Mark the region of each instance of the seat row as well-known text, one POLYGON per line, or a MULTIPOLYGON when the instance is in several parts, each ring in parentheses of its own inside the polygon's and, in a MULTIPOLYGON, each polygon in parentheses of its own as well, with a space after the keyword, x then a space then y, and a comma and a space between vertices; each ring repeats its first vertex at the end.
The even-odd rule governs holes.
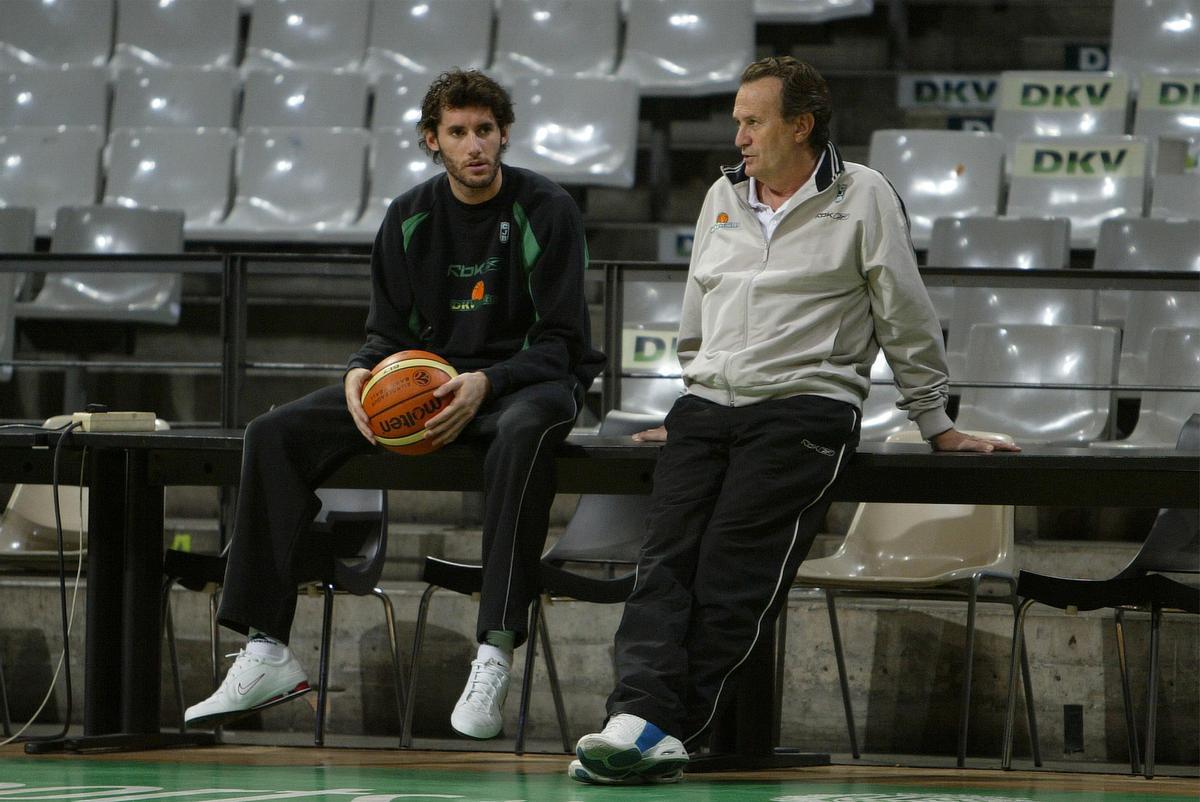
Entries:
MULTIPOLYGON (((960 423, 970 429, 1010 432, 1026 443, 1088 443, 1120 448, 1168 446, 1183 420, 1200 411, 1200 294, 1194 289, 1109 292, 1125 305, 1117 311, 1103 309, 1103 292, 1092 289, 963 288, 954 288, 954 310, 947 342, 952 377, 961 389, 960 423), (1128 439, 1108 442, 1116 385, 1142 393, 1138 424, 1128 439)), ((619 311, 622 336, 619 405, 629 412, 664 414, 680 390, 677 364, 665 348, 660 363, 638 362, 636 340, 675 330, 683 283, 634 277, 622 283, 619 311)), ((34 300, 17 305, 17 316, 80 319, 125 319, 171 324, 179 319, 178 276, 107 274, 53 274, 34 300)), ((86 207, 61 209, 51 248, 54 252, 167 253, 182 251, 184 222, 178 212, 86 207)), ((1006 262, 1026 256, 1029 269, 1061 267, 1066 241, 1066 221, 982 219, 942 221, 939 255, 955 266, 995 266, 989 256, 1007 248, 1006 262)), ((1200 221, 1134 220, 1109 222, 1096 267, 1108 270, 1147 270, 1163 265, 1200 272, 1200 221)), ((882 354, 872 368, 873 388, 863 411, 863 439, 883 439, 911 427, 896 404, 900 396, 882 354)), ((32 210, 0 209, 0 251, 31 252, 34 238, 32 210)))
MULTIPOLYGON (((363 74, 308 70, 256 70, 247 75, 243 84, 233 68, 183 68, 122 69, 112 85, 111 111, 106 71, 96 68, 0 71, 0 129, 16 127, 88 126, 106 129, 157 127, 326 127, 404 129, 413 134, 421 118, 421 103, 427 86, 413 77, 393 73, 382 77, 371 92, 363 74)), ((638 121, 638 92, 632 81, 609 77, 571 78, 555 76, 540 78, 517 78, 509 84, 518 113, 517 138, 534 131, 543 144, 556 132, 570 127, 575 148, 556 155, 549 167, 588 162, 583 183, 631 185, 638 121), (593 165, 597 148, 619 149, 619 162, 606 167, 593 165)))
MULTIPOLYGON (((965 287, 931 287, 930 295, 941 301, 952 383, 972 381, 1030 381, 1036 383, 1066 382, 1122 385, 1124 396, 1137 387, 1200 387, 1200 341, 1190 334, 1179 342, 1180 331, 1200 329, 1200 295, 1197 291, 993 288, 965 287), (1056 367, 1032 368, 1028 374, 1013 373, 1005 377, 979 371, 979 359, 968 355, 976 326, 1001 326, 1064 325, 1092 329, 1101 324, 1117 334, 1117 362, 1100 366, 1102 373, 1080 377, 1083 367, 1067 352, 1056 367)), ((678 365, 669 347, 677 328, 683 282, 657 279, 625 280, 622 290, 621 408, 637 412, 662 414, 681 390, 678 365)), ((935 267, 1057 269, 1069 267, 1069 220, 973 217, 936 220, 927 262, 935 267)), ((1092 268, 1107 271, 1200 271, 1200 219, 1178 220, 1119 218, 1103 222, 1092 268)), ((1119 446, 1169 446, 1186 415, 1200 411, 1200 392, 1181 390, 1142 391, 1142 413, 1136 431, 1119 446)), ((912 426, 894 403, 900 398, 887 363, 880 355, 871 371, 874 386, 863 410, 863 440, 880 440, 912 426)), ((1072 439, 1044 422, 1041 434, 1023 427, 1015 430, 1028 442, 1072 439)), ((1007 398, 1008 410, 1021 409, 1018 396, 1007 398)), ((1104 427, 1090 427, 1088 437, 1095 438, 1104 427)), ((977 422, 971 428, 988 428, 977 422)))
POLYGON ((1200 173, 1187 171, 1188 143, 1181 139, 1118 135, 1098 136, 1020 137, 1012 145, 1012 159, 1005 158, 1009 146, 999 133, 893 129, 873 132, 867 162, 888 177, 904 201, 916 249, 928 249, 934 221, 941 217, 995 216, 1001 213, 1017 217, 1068 217, 1072 248, 1095 248, 1101 222, 1107 218, 1144 216, 1196 218, 1200 204, 1200 173))
MULTIPOLYGON (((56 207, 101 202, 120 206, 183 209, 190 237, 358 241, 372 238, 391 199, 435 173, 429 157, 421 150, 414 125, 400 128, 249 127, 239 133, 228 127, 161 128, 117 128, 106 140, 100 127, 61 126, 0 129, 0 205, 37 207, 39 232, 49 232, 56 207)), ((600 78, 586 88, 576 79, 536 79, 519 84, 513 93, 525 111, 526 122, 514 130, 505 162, 537 170, 560 183, 620 186, 633 185, 636 150, 637 96, 628 82, 600 78), (606 108, 605 119, 593 122, 593 109, 606 108), (571 104, 569 97, 595 105, 571 104)))
MULTIPOLYGON (((367 130, 338 128, 252 127, 239 134, 228 128, 164 128, 116 129, 107 141, 99 127, 0 128, 0 205, 37 207, 41 233, 49 232, 56 207, 102 202, 121 206, 184 209, 190 237, 356 240, 372 234, 391 198, 433 173, 412 128, 367 130)), ((998 215, 1069 218, 1072 248, 1095 248, 1101 222, 1111 217, 1141 217, 1148 207, 1154 217, 1195 217, 1200 205, 1200 174, 1154 175, 1149 165, 1149 142, 1137 137, 1021 140, 1014 175, 1004 203, 1003 141, 994 134, 923 131, 882 131, 874 136, 870 161, 894 182, 907 207, 915 246, 927 249, 936 218, 998 215)), ((590 109, 569 116, 557 93, 578 93, 578 81, 541 79, 523 85, 525 108, 548 116, 515 128, 506 162, 538 170, 561 183, 632 186, 637 133, 629 121, 636 112, 636 99, 627 92, 606 97, 606 129, 594 123, 590 109)), ((601 81, 601 86, 620 89, 619 82, 601 81)))
MULTIPOLYGON (((1009 433, 1020 443, 1082 446, 1126 450, 1170 447, 1183 421, 1200 411, 1200 324, 1194 292, 1190 294, 1191 314, 1186 325, 1152 324, 1148 314, 1162 310, 1157 301, 1133 307, 1135 331, 1089 324, 1024 322, 1012 323, 980 322, 964 327, 966 341, 959 372, 950 374, 960 397, 956 422, 959 429, 1009 433), (1120 368, 1125 365, 1142 366, 1145 385, 1159 388, 1141 392, 1136 425, 1126 438, 1115 439, 1116 397, 1106 386, 1118 384, 1125 376, 1120 368), (1131 342, 1142 339, 1139 353, 1124 353, 1121 342, 1131 342)), ((896 404, 902 399, 882 354, 872 368, 872 389, 862 408, 862 441, 883 441, 902 432, 917 431, 896 404)), ((663 415, 683 389, 681 379, 670 377, 626 376, 620 380, 620 407, 631 412, 663 415)), ((966 306, 980 307, 973 298, 966 306)), ((1054 297, 1045 306, 1054 308, 1054 297)))
MULTIPOLYGON (((118 65, 192 65, 235 66, 243 49, 243 65, 361 69, 371 74, 401 70, 428 77, 449 66, 490 66, 518 73, 584 73, 621 71, 643 79, 648 92, 687 93, 701 84, 726 81, 724 55, 737 53, 742 64, 753 50, 754 22, 817 22, 872 13, 873 0, 494 0, 172 0, 56 0, 5 0, 5 27, 0 32, 0 66, 118 65), (240 5, 251 11, 245 43, 240 37, 240 5)), ((1200 32, 1194 22, 1196 0, 1114 0, 1112 14, 1112 62, 1115 67, 1132 73, 1194 67, 1200 32)))
MULTIPOLYGON (((185 66, 238 67, 244 68, 305 68, 362 72, 373 82, 386 73, 404 73, 426 81, 451 66, 490 68, 500 77, 616 74, 635 81, 646 93, 672 95, 702 94, 732 90, 742 67, 753 57, 756 4, 753 0, 572 0, 384 0, 254 0, 244 47, 241 41, 238 0, 116 0, 6 1, 6 25, 0 33, 0 66, 185 66)), ((757 0, 764 19, 818 20, 871 12, 873 0, 757 0)))
POLYGON ((1178 137, 1191 140, 1193 147, 1200 145, 1200 56, 1196 56, 1191 69, 1168 72, 1160 71, 1134 75, 1118 72, 1075 72, 1008 71, 1001 73, 998 86, 998 102, 992 126, 993 131, 1002 135, 1010 142, 1009 157, 1013 155, 1012 143, 1022 136, 1080 136, 1125 134, 1178 137))
MULTIPOLYGON (((0 68, 0 126, 29 125, 104 125, 109 122, 109 98, 112 94, 111 127, 150 125, 236 125, 239 95, 243 95, 241 125, 366 126, 369 97, 374 96, 374 126, 400 125, 404 114, 418 106, 430 77, 399 70, 379 73, 372 84, 364 73, 307 67, 288 69, 267 65, 242 72, 227 66, 155 66, 123 67, 111 73, 104 68, 80 66, 50 69, 0 68)), ((1192 73, 1149 73, 1141 76, 1142 90, 1130 125, 1128 112, 1131 100, 1129 76, 1117 73, 1044 72, 1004 72, 993 129, 1012 144, 1021 136, 1078 136, 1127 133, 1185 138, 1200 147, 1200 66, 1192 73)), ((505 76, 505 83, 546 76, 505 76)))

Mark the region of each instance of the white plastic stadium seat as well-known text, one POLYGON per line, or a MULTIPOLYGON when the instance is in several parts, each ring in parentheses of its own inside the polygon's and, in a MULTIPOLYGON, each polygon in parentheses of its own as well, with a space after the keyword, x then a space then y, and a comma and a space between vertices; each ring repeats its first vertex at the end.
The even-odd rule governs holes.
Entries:
POLYGON ((512 94, 515 107, 522 110, 521 124, 513 128, 506 160, 513 165, 532 169, 559 183, 633 187, 637 144, 638 94, 636 85, 625 79, 598 77, 557 77, 522 79, 513 82, 512 94))
POLYGON ((635 413, 665 415, 684 389, 675 349, 686 276, 680 271, 632 271, 621 284, 621 363, 619 367, 619 409, 635 413))
POLYGON ((1133 134, 1153 137, 1166 136, 1187 138, 1193 145, 1200 144, 1200 57, 1196 57, 1197 69, 1188 72, 1156 73, 1144 74, 1141 79, 1134 122, 1133 134))
POLYGON ((1174 386, 1193 390, 1165 391, 1147 391, 1142 393, 1136 426, 1127 439, 1092 443, 1092 447, 1115 449, 1156 448, 1172 448, 1185 421, 1191 416, 1200 412, 1200 328, 1183 328, 1159 327, 1151 332, 1150 351, 1156 357, 1150 362, 1146 378, 1149 385, 1174 386))
POLYGON ((956 424, 959 429, 1006 432, 1021 444, 1083 444, 1104 437, 1112 408, 1112 391, 1104 390, 1044 388, 1037 385, 1052 384, 1105 385, 1115 381, 1119 334, 1114 328, 1095 326, 1057 326, 992 324, 972 327, 963 379, 970 381, 1016 382, 1032 386, 1017 388, 963 387, 956 424))
POLYGON ((992 130, 1005 137, 1007 158, 1012 162, 1017 140, 1022 137, 1042 137, 1116 135, 1124 134, 1129 100, 1129 76, 1110 72, 1052 71, 1004 71, 1000 75, 999 99, 992 130))
POLYGON ((361 213, 368 142, 367 131, 360 129, 317 128, 249 128, 242 134, 236 161, 237 192, 232 210, 221 226, 222 235, 228 238, 313 240, 335 238, 351 227, 361 213))
POLYGON ((238 135, 230 128, 147 128, 143 129, 117 129, 111 135, 106 154, 108 167, 104 201, 106 205, 138 208, 183 210, 185 230, 190 236, 214 229, 226 215, 231 198, 234 153, 238 135))
POLYGON ((66 125, 103 127, 107 124, 108 108, 108 81, 105 69, 92 67, 67 67, 51 69, 19 69, 0 72, 0 127, 24 126, 29 127, 66 125))
POLYGON ((934 221, 942 217, 972 217, 997 215, 1003 179, 1004 142, 998 135, 978 132, 919 130, 878 130, 872 134, 868 159, 869 165, 884 174, 893 185, 903 201, 910 222, 913 245, 920 250, 928 247, 934 221))
POLYGON ((369 38, 363 68, 374 85, 382 76, 392 73, 414 77, 422 92, 437 75, 455 66, 465 69, 486 67, 490 60, 493 0, 374 0, 369 38))
POLYGON ((969 343, 973 327, 985 324, 1089 325, 1097 323, 1097 290, 1046 288, 1003 288, 957 287, 955 291, 952 319, 947 340, 947 354, 952 378, 966 375, 969 343))
POLYGON ((617 75, 638 83, 642 96, 698 96, 736 91, 742 70, 754 58, 754 21, 752 0, 630 0, 626 20, 623 56, 617 75))
POLYGON ((366 123, 368 88, 365 76, 357 73, 310 69, 291 69, 287 70, 253 70, 245 79, 242 113, 242 128, 259 127, 312 126, 319 127, 363 127, 366 123))
POLYGON ((1114 0, 1112 14, 1112 34, 1110 52, 1111 69, 1122 71, 1132 76, 1147 72, 1171 72, 1176 70, 1197 68, 1197 54, 1200 50, 1200 0, 1114 0))
POLYGON ((52 229, 56 211, 60 206, 95 203, 99 187, 100 152, 105 139, 99 127, 58 127, 49 128, 0 128, 0 207, 27 206, 37 209, 37 228, 39 235, 48 234, 52 229))
POLYGON ((611 74, 616 66, 618 42, 619 16, 619 0, 503 0, 499 11, 495 50, 491 69, 497 79, 507 81, 522 77, 569 76, 594 76, 611 74))
MULTIPOLYGON (((17 305, 17 318, 130 321, 171 325, 177 323, 180 311, 181 279, 178 274, 88 271, 79 273, 57 272, 47 274, 44 284, 34 299, 17 305)), ((54 253, 180 253, 183 249, 183 214, 178 211, 89 206, 59 208, 51 248, 54 253)))
POLYGON ((1200 191, 1200 171, 1178 175, 1155 175, 1152 191, 1151 217, 1158 218, 1185 219, 1195 219, 1200 218, 1200 191))
POLYGON ((1146 383, 1152 365, 1161 358, 1151 349, 1154 330, 1160 328, 1200 328, 1200 296, 1194 291, 1150 291, 1131 291, 1121 346, 1120 371, 1120 385, 1133 386, 1146 383))
POLYGON ((1200 271, 1200 218, 1188 220, 1173 220, 1145 218, 1120 218, 1106 221, 1102 224, 1093 266, 1097 270, 1153 270, 1200 271))
POLYGON ((103 67, 109 59, 113 30, 113 0, 3 0, 3 23, 0 27, 0 68, 80 66, 103 67))
POLYGON ((373 238, 381 223, 388 206, 394 198, 410 188, 440 172, 441 168, 433 164, 431 159, 419 146, 418 136, 413 128, 401 129, 376 129, 372 134, 370 162, 370 181, 365 210, 353 227, 373 238))
MULTIPOLYGON (((860 504, 836 553, 803 561, 793 582, 795 588, 824 588, 852 755, 857 758, 859 753, 849 689, 850 684, 836 612, 838 597, 958 600, 966 602, 966 633, 959 671, 966 673, 962 686, 957 733, 957 757, 960 768, 965 763, 970 715, 972 669, 975 655, 977 601, 991 601, 1004 604, 1015 604, 1014 558, 1015 552, 1014 507, 997 505, 870 503, 860 504), (985 594, 979 591, 985 583, 1000 586, 985 594)), ((890 438, 888 442, 921 442, 920 432, 904 432, 890 438)), ((923 670, 934 672, 931 664, 923 670)))
POLYGON ((204 126, 229 127, 234 124, 234 113, 239 81, 234 68, 168 67, 139 67, 119 70, 113 88, 112 128, 133 127, 197 127, 204 126))
POLYGON ((421 104, 425 90, 425 80, 410 75, 395 73, 388 73, 380 76, 375 87, 372 117, 372 129, 407 129, 415 135, 416 127, 421 119, 421 104))
POLYGON ((941 267, 964 267, 1038 269, 1066 269, 1070 264, 1069 221, 1064 218, 965 217, 961 218, 939 218, 934 224, 928 254, 928 265, 941 267))
POLYGON ((1025 138, 1018 142, 1006 214, 1010 216, 1031 216, 1068 217, 1071 221, 1072 248, 1095 248, 1102 220, 1114 217, 1142 216, 1145 202, 1149 156, 1145 138, 1125 136, 1099 136, 1092 137, 1025 138))
POLYGON ((244 72, 257 68, 284 69, 309 67, 330 70, 359 69, 366 49, 369 12, 369 0, 255 0, 242 67, 244 72))
POLYGON ((874 0, 754 0, 754 11, 757 22, 821 23, 838 19, 870 15, 873 10, 874 0))
POLYGON ((239 29, 239 12, 237 0, 118 0, 115 45, 111 64, 114 68, 140 66, 168 67, 201 66, 232 68, 236 63, 239 29))
MULTIPOLYGON (((963 218, 939 218, 934 222, 927 258, 927 265, 939 267, 961 267, 1043 269, 1066 269, 1070 260, 1069 225, 1068 219, 987 217, 967 217, 963 218)), ((944 327, 953 324, 954 287, 929 287, 928 291, 944 327)))
MULTIPOLYGON (((1117 218, 1103 221, 1092 267, 1097 270, 1188 270, 1200 273, 1200 219, 1188 220, 1173 220, 1146 218, 1117 218)), ((1108 325, 1124 326, 1132 291, 1128 290, 1102 290, 1100 294, 1099 322, 1108 325)))

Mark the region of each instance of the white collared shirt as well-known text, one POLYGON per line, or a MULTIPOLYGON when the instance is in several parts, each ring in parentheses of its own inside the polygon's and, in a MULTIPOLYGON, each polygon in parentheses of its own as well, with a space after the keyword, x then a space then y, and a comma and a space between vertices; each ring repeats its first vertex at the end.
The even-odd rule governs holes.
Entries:
POLYGON ((794 206, 817 193, 815 177, 826 156, 823 150, 814 169, 808 180, 777 209, 772 210, 770 206, 759 199, 758 183, 753 176, 749 177, 748 192, 748 201, 761 225, 766 242, 770 242, 775 230, 782 219, 794 206))

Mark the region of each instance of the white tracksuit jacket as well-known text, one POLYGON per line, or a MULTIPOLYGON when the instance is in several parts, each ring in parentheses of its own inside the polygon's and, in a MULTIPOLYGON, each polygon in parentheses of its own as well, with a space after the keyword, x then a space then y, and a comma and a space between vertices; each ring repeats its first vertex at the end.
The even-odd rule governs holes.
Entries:
POLYGON ((769 244, 747 198, 749 182, 742 166, 727 169, 708 191, 697 224, 679 331, 678 354, 688 392, 718 403, 739 406, 776 398, 812 393, 861 406, 870 388, 870 368, 881 346, 902 394, 900 405, 928 438, 953 426, 944 409, 948 396, 947 364, 940 326, 917 269, 902 201, 881 173, 859 164, 843 162, 835 147, 829 143, 811 180, 798 191, 805 195, 779 223, 769 244))

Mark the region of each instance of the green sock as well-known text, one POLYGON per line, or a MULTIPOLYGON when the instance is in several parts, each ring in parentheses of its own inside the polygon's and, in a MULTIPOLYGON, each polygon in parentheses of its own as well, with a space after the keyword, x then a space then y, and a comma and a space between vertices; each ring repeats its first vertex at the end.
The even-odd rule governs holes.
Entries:
POLYGON ((507 666, 511 666, 515 640, 515 633, 507 630, 490 630, 485 633, 485 641, 480 645, 477 657, 484 660, 491 658, 497 660, 507 666))

